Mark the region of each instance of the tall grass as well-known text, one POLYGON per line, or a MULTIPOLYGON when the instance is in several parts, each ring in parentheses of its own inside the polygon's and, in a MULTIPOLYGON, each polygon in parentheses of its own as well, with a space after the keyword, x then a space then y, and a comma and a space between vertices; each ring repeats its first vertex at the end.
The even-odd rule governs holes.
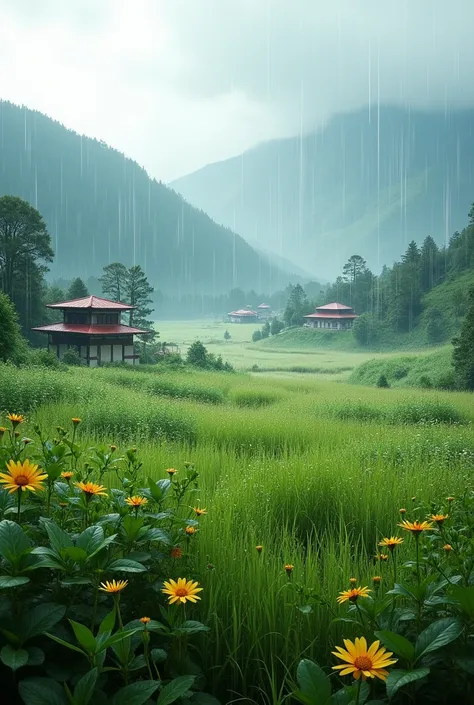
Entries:
MULTIPOLYGON (((395 533, 399 507, 416 507, 419 500, 432 500, 440 505, 448 493, 455 496, 469 483, 474 461, 474 440, 470 424, 422 423, 426 416, 412 409, 450 410, 468 422, 474 418, 471 395, 426 392, 414 389, 383 390, 309 380, 252 379, 243 375, 192 374, 188 377, 164 375, 176 384, 210 387, 221 390, 226 401, 218 405, 151 394, 139 386, 125 387, 119 380, 122 370, 79 371, 66 375, 55 373, 45 383, 66 391, 43 396, 34 372, 18 375, 18 390, 33 380, 43 404, 30 417, 50 429, 78 414, 83 419, 78 431, 79 442, 87 449, 93 436, 104 442, 138 442, 144 476, 166 477, 165 467, 183 467, 185 461, 194 462, 200 473, 200 490, 195 503, 208 508, 196 537, 190 541, 187 556, 176 566, 176 575, 196 575, 204 588, 201 603, 192 610, 212 627, 199 652, 214 693, 225 703, 240 697, 261 702, 273 702, 289 668, 303 655, 329 663, 331 647, 344 636, 352 636, 351 625, 332 621, 339 613, 334 599, 354 575, 365 585, 381 568, 372 561, 380 533, 395 533), (238 406, 237 399, 266 392, 271 404, 238 406), (312 602, 294 589, 297 584, 316 597, 312 602), (282 566, 287 562, 295 565, 291 581, 282 566), (327 413, 331 409, 354 409, 354 413, 327 413), (311 602, 311 611, 298 609, 311 602), (400 421, 390 418, 399 410, 400 421), (264 545, 260 555, 254 546, 264 545)), ((155 377, 124 372, 128 379, 155 377)))

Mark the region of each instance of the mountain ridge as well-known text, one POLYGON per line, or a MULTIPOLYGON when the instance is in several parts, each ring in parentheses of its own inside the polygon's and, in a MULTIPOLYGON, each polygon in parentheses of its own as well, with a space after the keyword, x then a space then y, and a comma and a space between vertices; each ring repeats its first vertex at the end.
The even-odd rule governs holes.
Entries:
POLYGON ((356 252, 365 257, 374 270, 397 259, 412 239, 420 241, 430 233, 440 245, 456 230, 462 228, 474 194, 474 110, 438 111, 422 111, 382 106, 372 109, 370 120, 368 109, 338 115, 319 129, 301 137, 267 141, 237 157, 214 163, 170 183, 187 200, 204 208, 216 221, 225 224, 234 223, 237 230, 254 246, 272 250, 302 266, 325 272, 327 278, 338 276, 346 259, 356 252))

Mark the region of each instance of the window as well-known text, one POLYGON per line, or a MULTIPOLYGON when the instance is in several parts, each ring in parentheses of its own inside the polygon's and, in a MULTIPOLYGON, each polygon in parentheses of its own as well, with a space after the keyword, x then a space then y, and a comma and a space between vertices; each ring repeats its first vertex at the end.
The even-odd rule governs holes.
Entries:
POLYGON ((97 324, 101 325, 118 324, 119 322, 119 315, 117 314, 97 314, 97 316, 95 316, 97 324))

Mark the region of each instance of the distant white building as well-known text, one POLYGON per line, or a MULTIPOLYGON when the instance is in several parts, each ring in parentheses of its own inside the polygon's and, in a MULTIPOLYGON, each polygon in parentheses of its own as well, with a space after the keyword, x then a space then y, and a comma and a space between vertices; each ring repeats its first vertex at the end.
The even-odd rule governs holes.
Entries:
POLYGON ((317 308, 315 313, 305 316, 307 326, 313 328, 339 330, 347 330, 352 328, 354 320, 358 318, 358 315, 354 313, 353 308, 340 303, 334 302, 317 308))
POLYGON ((234 323, 256 323, 258 320, 258 313, 250 309, 239 309, 228 314, 229 322, 234 323))
POLYGON ((271 307, 268 304, 262 303, 257 307, 257 313, 259 320, 267 320, 271 315, 272 311, 271 307))

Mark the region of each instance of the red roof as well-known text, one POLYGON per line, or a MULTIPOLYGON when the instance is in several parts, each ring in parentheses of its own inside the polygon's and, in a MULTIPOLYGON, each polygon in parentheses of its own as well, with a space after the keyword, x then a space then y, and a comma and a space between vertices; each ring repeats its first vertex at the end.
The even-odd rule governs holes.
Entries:
POLYGON ((227 315, 236 316, 257 316, 257 313, 251 310, 243 309, 239 309, 239 310, 232 312, 227 315))
POLYGON ((333 312, 318 312, 308 315, 304 316, 304 318, 311 319, 353 319, 358 318, 357 314, 333 312))
POLYGON ((58 323, 32 328, 35 331, 48 333, 53 332, 92 335, 98 335, 102 336, 122 334, 141 334, 148 333, 149 331, 119 324, 101 325, 78 324, 62 323, 58 323))
POLYGON ((89 309, 112 310, 120 310, 124 311, 133 309, 137 307, 126 304, 91 295, 86 297, 75 299, 54 304, 49 304, 46 306, 50 308, 67 309, 89 309))
POLYGON ((340 303, 334 302, 335 303, 330 303, 326 305, 317 307, 317 311, 324 310, 332 310, 330 311, 339 310, 352 310, 352 307, 348 306, 345 305, 340 303))

